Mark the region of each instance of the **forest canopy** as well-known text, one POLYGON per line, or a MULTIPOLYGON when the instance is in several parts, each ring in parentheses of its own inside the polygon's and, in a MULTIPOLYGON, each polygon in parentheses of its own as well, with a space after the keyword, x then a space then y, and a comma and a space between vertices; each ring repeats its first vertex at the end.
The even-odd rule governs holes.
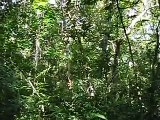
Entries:
POLYGON ((0 3, 0 90, 0 119, 3 120, 160 120, 160 29, 160 0, 1 0, 0 3))

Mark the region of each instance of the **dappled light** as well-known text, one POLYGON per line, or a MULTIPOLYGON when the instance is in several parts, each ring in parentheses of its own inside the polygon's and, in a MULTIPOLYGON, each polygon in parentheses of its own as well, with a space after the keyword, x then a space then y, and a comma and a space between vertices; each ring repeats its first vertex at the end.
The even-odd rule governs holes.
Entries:
POLYGON ((1 0, 0 3, 0 90, 0 120, 160 120, 160 29, 160 0, 1 0))

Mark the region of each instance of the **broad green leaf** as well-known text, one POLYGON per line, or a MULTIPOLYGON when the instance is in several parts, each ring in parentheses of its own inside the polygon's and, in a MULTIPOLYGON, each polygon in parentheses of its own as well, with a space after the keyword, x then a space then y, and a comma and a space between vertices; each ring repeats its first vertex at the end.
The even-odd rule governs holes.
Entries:
POLYGON ((95 117, 100 118, 104 120, 108 120, 104 115, 97 113, 91 113, 91 116, 95 118, 95 117))

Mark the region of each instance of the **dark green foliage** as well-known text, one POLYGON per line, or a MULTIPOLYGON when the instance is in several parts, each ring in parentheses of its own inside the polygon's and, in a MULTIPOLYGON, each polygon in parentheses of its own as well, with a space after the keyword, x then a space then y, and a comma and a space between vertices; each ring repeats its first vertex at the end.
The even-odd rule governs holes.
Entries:
POLYGON ((15 119, 15 115, 19 113, 20 105, 18 100, 18 96, 15 86, 16 88, 15 84, 16 80, 14 71, 10 68, 1 64, 0 65, 0 82, 1 80, 0 85, 0 119, 3 120, 13 120, 15 119))

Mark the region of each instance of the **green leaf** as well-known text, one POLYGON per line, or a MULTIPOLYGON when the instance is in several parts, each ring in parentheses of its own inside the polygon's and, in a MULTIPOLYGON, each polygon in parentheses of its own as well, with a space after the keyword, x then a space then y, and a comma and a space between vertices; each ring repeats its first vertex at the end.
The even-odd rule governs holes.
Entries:
POLYGON ((95 118, 96 117, 100 118, 104 120, 108 120, 104 115, 97 113, 91 113, 91 116, 95 118))

